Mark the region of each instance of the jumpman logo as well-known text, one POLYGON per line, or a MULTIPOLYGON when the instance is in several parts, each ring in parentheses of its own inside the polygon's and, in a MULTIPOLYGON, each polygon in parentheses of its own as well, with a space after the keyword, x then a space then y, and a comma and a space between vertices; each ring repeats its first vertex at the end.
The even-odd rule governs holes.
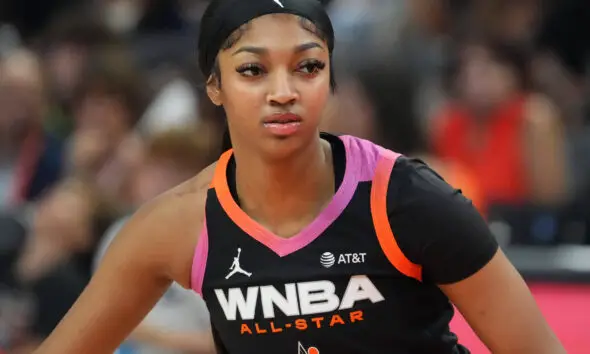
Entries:
POLYGON ((238 252, 236 258, 235 256, 232 264, 230 268, 229 267, 230 272, 225 278, 226 280, 237 273, 240 273, 249 277, 253 274, 251 273, 246 271, 241 268, 239 259, 241 251, 241 248, 237 248, 238 252))
POLYGON ((284 6, 280 0, 272 0, 282 8, 284 8, 284 6))

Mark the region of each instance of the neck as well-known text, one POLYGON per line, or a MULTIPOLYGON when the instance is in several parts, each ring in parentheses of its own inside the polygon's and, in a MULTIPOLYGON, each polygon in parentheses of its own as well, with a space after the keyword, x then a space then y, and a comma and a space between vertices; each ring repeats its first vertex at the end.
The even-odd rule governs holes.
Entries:
POLYGON ((242 153, 235 154, 236 164, 236 186, 241 202, 241 207, 248 215, 274 233, 285 237, 289 237, 297 233, 314 219, 331 199, 334 193, 334 179, 331 149, 328 143, 320 139, 316 139, 303 150, 293 156, 281 161, 270 162, 254 154, 242 153))

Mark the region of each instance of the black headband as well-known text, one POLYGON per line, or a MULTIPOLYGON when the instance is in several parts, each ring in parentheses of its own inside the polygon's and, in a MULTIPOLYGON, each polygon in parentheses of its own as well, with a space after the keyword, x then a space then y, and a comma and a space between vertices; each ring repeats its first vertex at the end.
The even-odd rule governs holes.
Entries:
POLYGON ((320 1, 316 0, 213 0, 203 15, 198 47, 200 68, 206 79, 211 75, 217 55, 223 44, 231 34, 241 26, 256 18, 264 15, 281 13, 297 15, 310 21, 326 36, 329 52, 332 53, 334 45, 334 34, 331 22, 320 1))

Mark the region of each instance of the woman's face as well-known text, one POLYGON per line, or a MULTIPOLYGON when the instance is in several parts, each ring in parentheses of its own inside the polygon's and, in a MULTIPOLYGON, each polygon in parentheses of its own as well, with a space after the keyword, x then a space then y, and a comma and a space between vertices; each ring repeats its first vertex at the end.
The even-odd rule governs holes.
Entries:
POLYGON ((214 81, 208 84, 208 94, 215 104, 222 105, 226 111, 230 133, 234 147, 247 147, 255 149, 270 157, 279 158, 308 147, 313 139, 317 138, 318 126, 330 92, 329 52, 326 43, 310 31, 304 28, 299 17, 286 14, 274 14, 260 17, 251 21, 239 39, 231 48, 221 51, 218 58, 221 75, 221 83, 220 88, 214 81))

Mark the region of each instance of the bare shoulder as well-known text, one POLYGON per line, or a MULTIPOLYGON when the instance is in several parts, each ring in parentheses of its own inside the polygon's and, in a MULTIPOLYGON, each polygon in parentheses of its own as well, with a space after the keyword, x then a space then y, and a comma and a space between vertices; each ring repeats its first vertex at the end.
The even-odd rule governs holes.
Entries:
POLYGON ((210 187, 216 163, 212 164, 197 175, 189 180, 173 188, 141 207, 132 217, 121 232, 122 238, 129 237, 135 238, 140 245, 135 248, 142 251, 146 257, 150 257, 157 268, 163 271, 163 275, 172 279, 186 287, 190 287, 190 273, 194 251, 204 224, 205 207, 207 192, 210 187))
MULTIPOLYGON (((216 164, 212 164, 194 177, 179 185, 169 190, 141 207, 132 218, 132 223, 140 223, 154 227, 165 227, 161 223, 171 222, 182 223, 173 225, 175 227, 190 226, 189 223, 195 222, 195 218, 202 221, 207 191, 212 183, 214 168, 216 164)), ((168 228, 172 225, 168 225, 164 228, 168 228)))
POLYGON ((170 190, 144 206, 127 222, 105 254, 104 258, 87 287, 59 325, 36 352, 38 354, 69 354, 82 353, 93 354, 112 353, 146 315, 174 280, 186 287, 190 286, 190 273, 193 255, 203 223, 206 195, 215 166, 210 166, 194 178, 170 190))

